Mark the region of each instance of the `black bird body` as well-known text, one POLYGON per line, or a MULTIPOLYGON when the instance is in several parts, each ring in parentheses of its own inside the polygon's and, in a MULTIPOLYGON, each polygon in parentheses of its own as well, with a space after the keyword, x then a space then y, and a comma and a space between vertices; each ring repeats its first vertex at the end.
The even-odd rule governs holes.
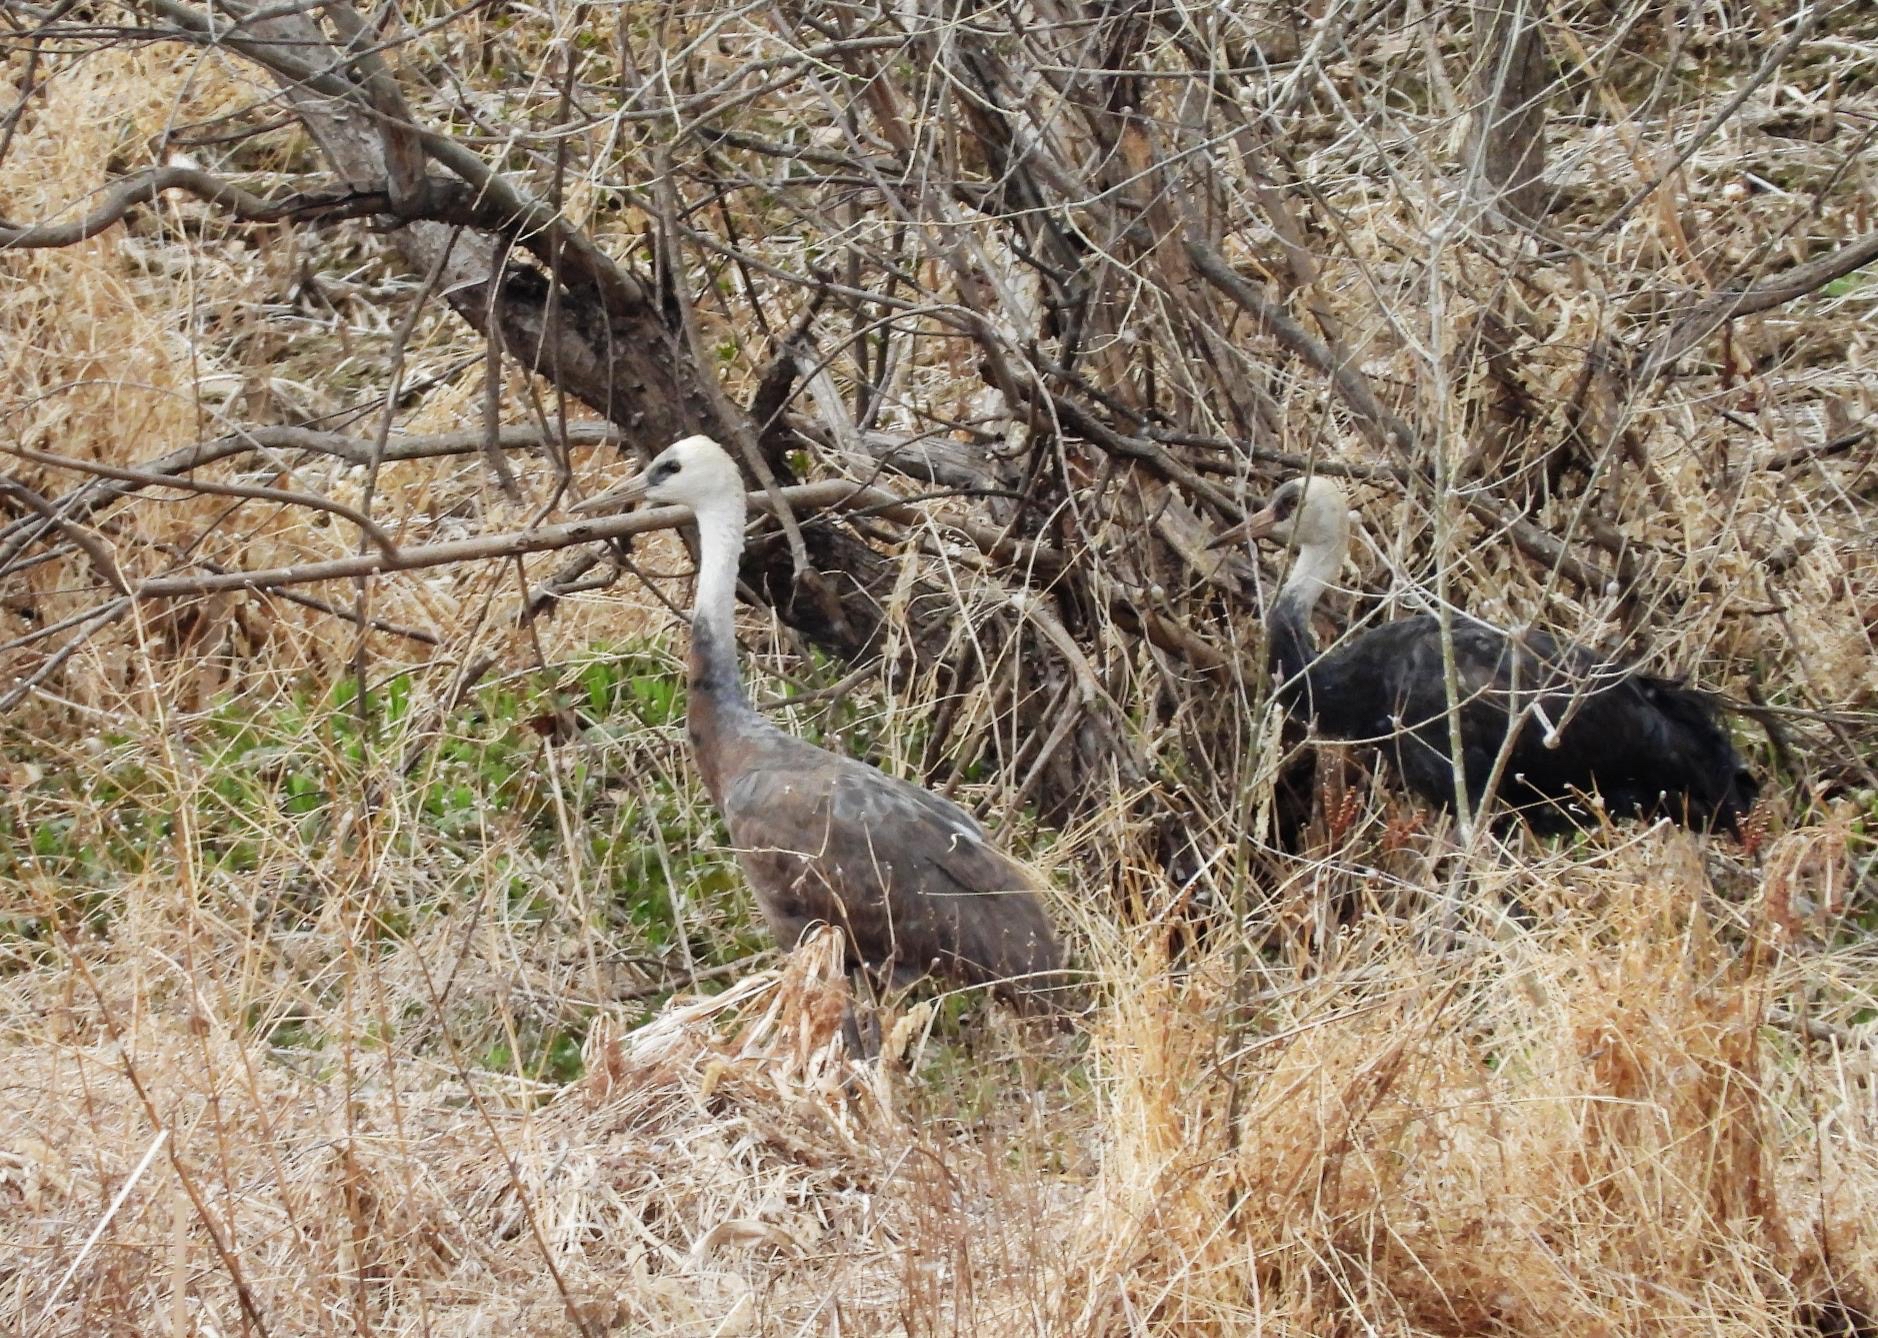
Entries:
POLYGON ((691 436, 666 449, 626 494, 690 505, 699 519, 699 572, 688 661, 687 727, 694 757, 778 945, 790 950, 812 923, 827 923, 844 929, 850 962, 900 985, 933 971, 969 985, 986 985, 1024 1011, 1049 1012, 1065 1006, 1062 952, 1029 873, 990 843, 977 822, 957 804, 854 759, 830 752, 786 733, 755 711, 744 694, 737 669, 733 619, 737 562, 743 543, 745 496, 741 478, 725 451, 709 438, 691 436))
MULTIPOLYGON (((1498 797, 1538 832, 1559 832, 1594 820, 1587 798, 1595 793, 1612 818, 1664 814, 1693 826, 1734 825, 1752 803, 1755 789, 1705 697, 1667 680, 1611 666, 1585 650, 1532 628, 1513 636, 1459 616, 1451 627, 1458 688, 1462 766, 1470 812, 1476 811, 1509 731, 1514 735, 1497 790, 1498 797)), ((1455 796, 1447 698, 1439 623, 1431 614, 1383 625, 1322 656, 1282 690, 1287 708, 1331 738, 1375 741, 1409 790, 1428 802, 1451 809, 1455 796)))
MULTIPOLYGON (((1694 827, 1734 827, 1754 801, 1757 785, 1741 763, 1710 699, 1698 691, 1618 665, 1533 628, 1509 635, 1458 612, 1450 618, 1462 772, 1470 813, 1477 812, 1496 761, 1512 735, 1496 796, 1536 830, 1550 833, 1595 822, 1590 796, 1612 817, 1664 815, 1694 827)), ((1348 543, 1347 500, 1330 480, 1320 477, 1285 483, 1269 506, 1240 529, 1257 538, 1290 523, 1298 547, 1293 569, 1266 622, 1273 681, 1289 714, 1326 737, 1374 743, 1408 789, 1431 804, 1451 809, 1456 799, 1447 684, 1438 617, 1418 615, 1356 633, 1320 655, 1309 630, 1315 600, 1342 562, 1348 543)))

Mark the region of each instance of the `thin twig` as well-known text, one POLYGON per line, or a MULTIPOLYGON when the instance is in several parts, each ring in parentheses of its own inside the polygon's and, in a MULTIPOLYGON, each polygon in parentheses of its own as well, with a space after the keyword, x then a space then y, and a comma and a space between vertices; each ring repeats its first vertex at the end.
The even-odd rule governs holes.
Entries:
POLYGON ((101 578, 121 595, 131 594, 130 588, 110 551, 97 534, 72 520, 36 491, 15 479, 0 476, 0 492, 15 497, 63 533, 84 552, 101 578))
POLYGON ((188 491, 304 507, 336 515, 356 525, 388 559, 396 559, 398 547, 390 535, 368 516, 357 509, 318 494, 251 485, 243 485, 192 479, 183 485, 173 478, 133 468, 62 456, 19 445, 3 445, 0 450, 35 463, 147 486, 180 487, 188 491))
MULTIPOLYGON (((136 479, 100 478, 64 495, 54 502, 65 516, 87 518, 110 503, 150 486, 186 486, 175 479, 207 465, 252 452, 272 450, 303 450, 332 456, 353 465, 370 466, 375 454, 373 441, 349 435, 300 427, 274 426, 252 428, 188 446, 136 466, 136 479)), ((492 442, 482 430, 422 436, 390 436, 376 457, 386 463, 455 456, 477 452, 492 444, 503 451, 551 449, 547 433, 538 427, 502 427, 492 442)), ((570 445, 618 444, 623 440, 620 430, 610 423, 571 423, 567 430, 570 445)), ((9 546, 0 552, 0 571, 4 571, 18 551, 18 538, 27 522, 16 522, 0 530, 0 538, 9 546)), ((89 462, 73 461, 71 467, 84 468, 89 462)))

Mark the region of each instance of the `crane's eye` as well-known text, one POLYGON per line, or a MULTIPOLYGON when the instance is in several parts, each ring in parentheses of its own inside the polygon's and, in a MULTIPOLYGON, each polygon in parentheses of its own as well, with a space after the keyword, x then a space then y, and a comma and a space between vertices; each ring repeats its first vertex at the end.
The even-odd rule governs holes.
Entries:
POLYGON ((679 471, 679 463, 668 460, 656 464, 651 470, 648 477, 649 482, 655 484, 666 481, 679 471))
POLYGON ((1289 519, 1295 511, 1298 498, 1296 491, 1287 490, 1281 492, 1274 498, 1273 509, 1276 518, 1281 521, 1289 519))

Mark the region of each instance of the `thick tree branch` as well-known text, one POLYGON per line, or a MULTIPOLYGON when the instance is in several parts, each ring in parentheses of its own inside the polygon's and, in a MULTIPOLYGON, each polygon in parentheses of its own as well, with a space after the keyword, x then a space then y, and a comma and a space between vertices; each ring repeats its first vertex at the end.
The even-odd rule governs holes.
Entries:
POLYGON ((1639 361, 1638 385, 1646 385, 1665 372, 1679 358, 1728 321, 1782 306, 1816 291, 1830 283, 1878 260, 1878 231, 1837 250, 1789 269, 1769 281, 1740 290, 1717 292, 1693 306, 1639 361))
POLYGON ((476 226, 510 237, 549 267, 562 282, 590 288, 609 314, 635 311, 646 301, 642 285, 619 267, 584 232, 487 165, 477 153, 450 137, 408 122, 394 123, 361 87, 336 72, 346 62, 302 12, 270 9, 264 16, 231 4, 221 5, 238 17, 234 28, 177 0, 148 0, 153 7, 199 41, 233 49, 280 77, 314 130, 329 129, 338 104, 360 121, 371 142, 363 160, 372 166, 363 173, 347 172, 356 187, 382 187, 392 174, 387 143, 401 146, 413 135, 430 159, 452 172, 471 188, 466 192, 451 191, 430 177, 421 191, 405 182, 399 191, 413 196, 402 216, 476 226), (311 64, 301 56, 324 51, 334 58, 323 64, 311 64), (450 202, 444 207, 429 196, 441 192, 450 202), (321 99, 329 104, 322 117, 314 113, 321 99))
POLYGON ((318 222, 382 215, 392 212, 390 197, 382 192, 332 188, 297 191, 283 196, 262 197, 199 169, 169 165, 128 177, 106 189, 104 203, 81 219, 62 224, 23 225, 0 221, 0 250, 62 248, 95 237, 125 217, 136 206, 152 203, 169 190, 182 190, 226 210, 241 221, 253 223, 318 222))

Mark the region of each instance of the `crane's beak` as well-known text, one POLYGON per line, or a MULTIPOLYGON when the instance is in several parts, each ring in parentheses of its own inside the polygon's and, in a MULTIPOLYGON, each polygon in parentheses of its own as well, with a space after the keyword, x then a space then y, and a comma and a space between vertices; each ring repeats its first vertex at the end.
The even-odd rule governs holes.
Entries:
POLYGON ((1207 544, 1208 549, 1217 549, 1237 542, 1258 540, 1270 536, 1279 524, 1275 510, 1269 505, 1250 514, 1245 521, 1221 534, 1207 544))
POLYGON ((623 510, 644 498, 649 485, 642 475, 629 480, 618 487, 579 502, 567 508, 569 513, 583 515, 607 514, 623 510))

